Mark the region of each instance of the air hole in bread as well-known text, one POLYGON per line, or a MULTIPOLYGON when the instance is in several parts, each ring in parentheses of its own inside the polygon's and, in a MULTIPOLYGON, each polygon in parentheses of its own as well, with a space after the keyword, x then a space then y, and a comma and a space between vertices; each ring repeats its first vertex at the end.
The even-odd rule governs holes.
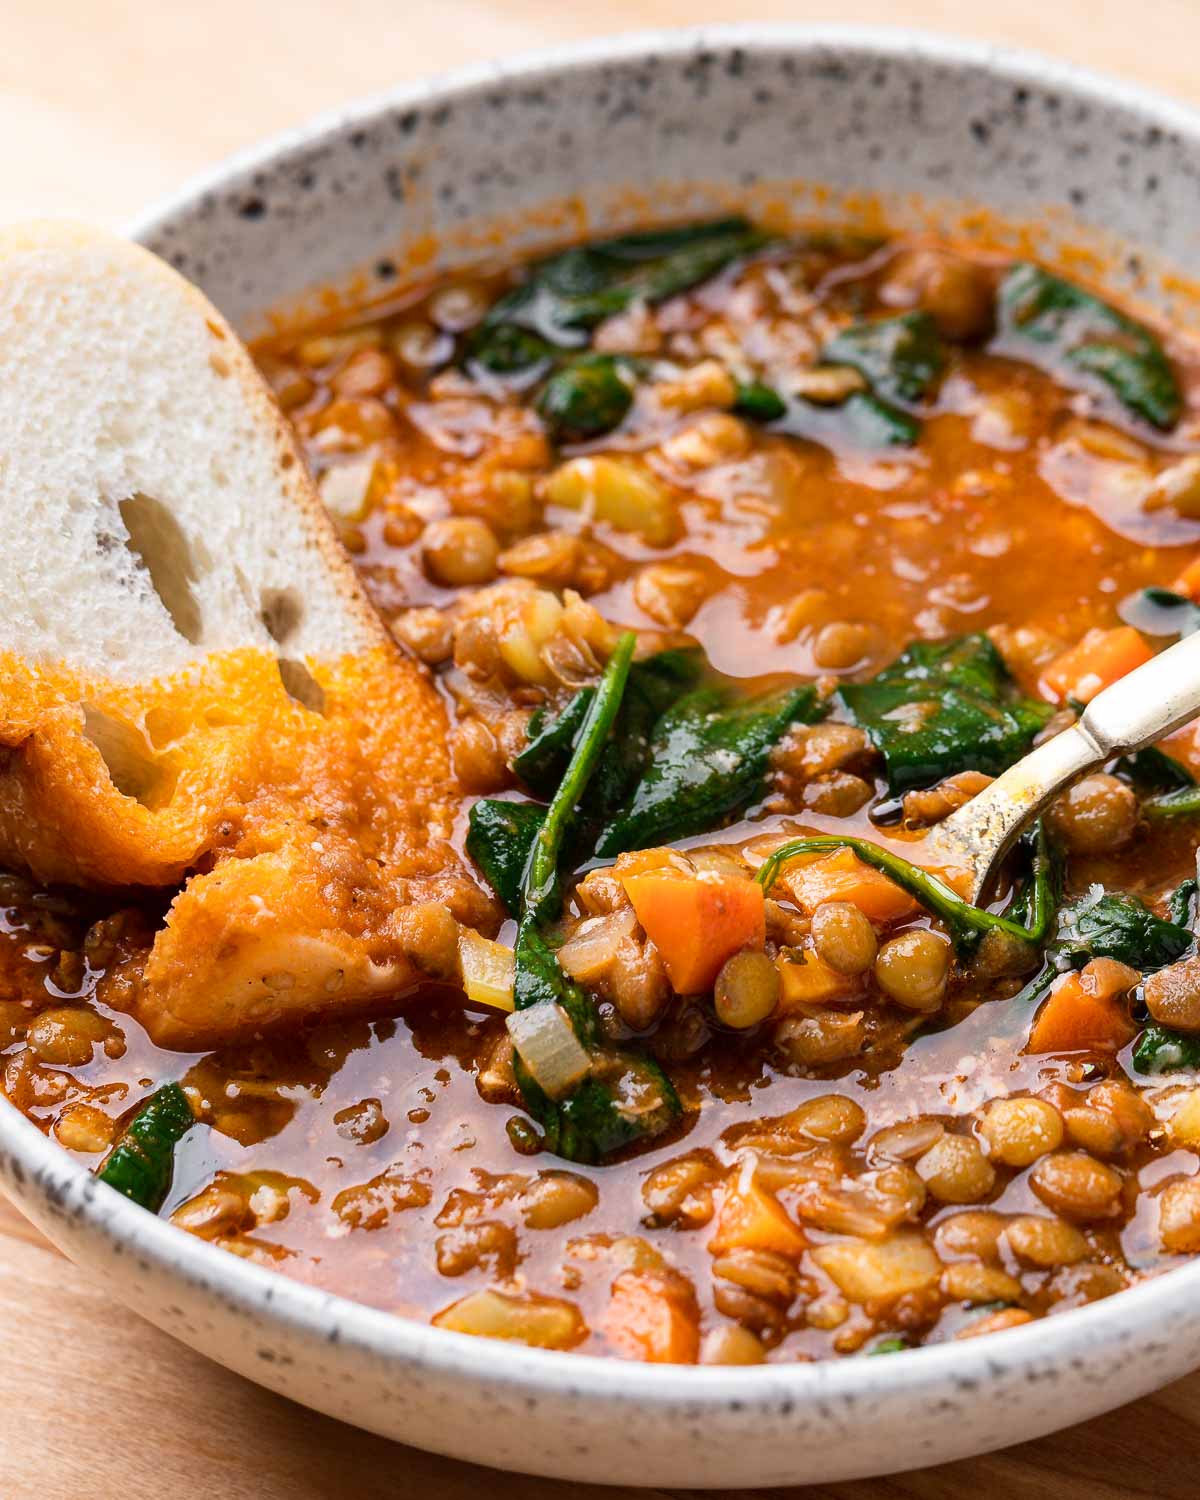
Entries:
POLYGON ((304 618, 304 604, 299 592, 292 588, 278 589, 264 589, 261 594, 260 618, 274 641, 279 644, 285 644, 296 632, 304 618))
POLYGON ((228 360, 222 354, 210 353, 209 359, 210 367, 215 375, 222 379, 227 378, 232 374, 232 369, 228 360))
POLYGON ((323 689, 301 661, 280 657, 278 661, 279 674, 285 690, 292 699, 311 711, 323 715, 325 711, 325 695, 323 689))
POLYGON ((194 645, 201 640, 203 623, 200 609, 191 586, 196 577, 195 563, 187 538, 168 506, 149 496, 138 494, 120 502, 119 510, 127 531, 126 545, 147 571, 154 589, 180 635, 194 645))
POLYGON ((144 738, 138 730, 89 703, 82 704, 84 719, 83 733, 100 753, 114 787, 123 795, 131 798, 146 806, 150 805, 163 780, 163 770, 144 738))

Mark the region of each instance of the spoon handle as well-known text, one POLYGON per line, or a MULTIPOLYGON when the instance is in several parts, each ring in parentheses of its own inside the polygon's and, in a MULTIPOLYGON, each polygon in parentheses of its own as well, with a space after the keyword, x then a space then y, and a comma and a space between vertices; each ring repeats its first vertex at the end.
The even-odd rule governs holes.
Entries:
POLYGON ((978 900, 997 864, 1026 826, 1065 788, 1078 778, 1117 755, 1133 752, 1161 739, 1200 714, 1200 632, 1185 638, 1096 695, 1076 724, 1041 745, 1002 774, 931 833, 925 848, 970 875, 969 899, 978 900))

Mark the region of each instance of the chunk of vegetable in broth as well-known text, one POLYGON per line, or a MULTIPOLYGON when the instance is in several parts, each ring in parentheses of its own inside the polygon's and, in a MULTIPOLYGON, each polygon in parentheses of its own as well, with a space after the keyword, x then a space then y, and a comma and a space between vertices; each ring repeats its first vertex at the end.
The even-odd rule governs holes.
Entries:
POLYGON ((98 1178, 144 1208, 156 1213, 169 1193, 173 1174, 175 1148, 196 1122, 189 1102, 182 1088, 175 1082, 160 1087, 140 1106, 111 1152, 96 1173, 98 1178))
POLYGON ((494 799, 480 799, 470 810, 466 848, 510 913, 514 915, 519 911, 523 883, 534 841, 545 819, 546 809, 536 804, 494 799))
POLYGON ((774 432, 807 440, 836 451, 846 449, 870 452, 895 447, 911 447, 919 440, 920 424, 913 418, 872 394, 858 391, 836 404, 822 405, 795 395, 785 396, 760 380, 735 383, 734 414, 770 426, 774 432))
MULTIPOLYGON (((1189 928, 1176 921, 1159 918, 1137 897, 1126 893, 1106 891, 1096 884, 1082 897, 1062 906, 1058 913, 1054 934, 1045 956, 1044 966, 1016 998, 1031 1000, 1043 994, 1058 974, 1070 969, 1077 969, 1096 958, 1113 959, 1144 972, 1162 967, 1177 960, 1192 945, 1193 935, 1189 928)), ((1172 903, 1172 916, 1179 912, 1176 903, 1172 903)), ((1190 906, 1190 891, 1183 896, 1190 906)))
POLYGON ((652 734, 646 770, 632 792, 599 835, 596 854, 608 858, 624 851, 650 847, 719 827, 726 818, 745 809, 763 795, 770 751, 793 724, 815 722, 825 713, 814 688, 807 686, 740 701, 721 688, 700 688, 680 699, 657 723, 652 734))
POLYGON ((1200 1036, 1180 1032, 1152 1022, 1145 1027, 1136 1040, 1132 1054, 1134 1070, 1143 1075, 1155 1075, 1178 1071, 1200 1071, 1200 1036))
POLYGON ((600 436, 619 426, 630 409, 633 399, 634 370, 630 362, 608 355, 594 355, 571 362, 549 377, 534 404, 552 439, 557 442, 577 442, 600 436))
POLYGON ((1177 760, 1154 747, 1150 747, 1120 759, 1115 767, 1116 773, 1131 782, 1141 795, 1140 814, 1152 823, 1200 815, 1200 785, 1186 768, 1177 760))
POLYGON ((1093 958, 1110 958, 1144 971, 1165 966, 1179 958, 1192 943, 1192 933, 1186 928, 1158 917, 1136 897, 1125 893, 1104 891, 1100 886, 1094 886, 1084 897, 1062 908, 1059 914, 1053 948, 1053 954, 1058 967, 1080 967, 1093 958))
POLYGON ((1173 427, 1181 414, 1182 398, 1176 375, 1157 337, 1143 325, 1085 290, 1030 263, 1018 263, 1006 274, 999 288, 997 309, 998 337, 993 347, 999 352, 1032 362, 1060 379, 1074 372, 1103 387, 1127 413, 1163 431, 1173 427))
POLYGON ((854 724, 864 729, 885 760, 890 788, 894 795, 930 785, 957 771, 973 770, 996 775, 1022 756, 1051 714, 1050 706, 1019 697, 995 646, 980 633, 940 643, 917 642, 867 684, 843 684, 836 696, 854 724))
POLYGON ((739 217, 678 228, 594 241, 535 263, 526 281, 495 303, 485 320, 485 328, 507 324, 525 327, 555 346, 570 348, 584 343, 586 330, 638 301, 657 302, 685 291, 717 274, 736 260, 755 252, 767 244, 767 236, 739 217))
MULTIPOLYGON (((692 649, 659 653, 631 666, 614 728, 603 755, 579 797, 563 845, 568 858, 579 864, 591 855, 597 834, 643 774, 655 724, 672 703, 696 684, 704 669, 703 652, 692 649)), ((546 809, 536 804, 483 798, 470 809, 467 848, 512 916, 519 913, 522 883, 535 837, 545 817, 546 809)), ((549 798, 563 779, 597 689, 590 686, 579 690, 557 717, 547 722, 540 710, 530 722, 530 737, 525 749, 513 759, 513 768, 533 793, 549 798)))
POLYGON ((1153 638, 1176 638, 1189 635, 1200 628, 1200 607, 1190 599, 1169 589, 1158 587, 1147 587, 1136 591, 1122 600, 1117 611, 1124 623, 1153 638))
POLYGON ((919 401, 929 394, 944 365, 945 358, 934 319, 926 312, 911 312, 894 317, 856 323, 842 330, 826 343, 821 352, 822 364, 848 365, 864 376, 876 394, 885 401, 911 404, 919 401))
POLYGON ((560 863, 568 828, 614 728, 628 678, 636 638, 629 633, 622 637, 588 705, 563 778, 534 835, 521 890, 521 920, 516 943, 513 1000, 516 1014, 551 1006, 543 1022, 524 1018, 513 1023, 514 1072, 529 1111, 542 1127, 547 1148, 575 1161, 594 1162, 637 1140, 656 1136, 676 1122, 681 1108, 672 1085, 656 1062, 639 1054, 605 1047, 597 1039, 593 1003, 584 991, 565 976, 541 927, 557 916, 561 905, 560 863), (563 1045, 563 1021, 571 1026, 578 1046, 563 1045))

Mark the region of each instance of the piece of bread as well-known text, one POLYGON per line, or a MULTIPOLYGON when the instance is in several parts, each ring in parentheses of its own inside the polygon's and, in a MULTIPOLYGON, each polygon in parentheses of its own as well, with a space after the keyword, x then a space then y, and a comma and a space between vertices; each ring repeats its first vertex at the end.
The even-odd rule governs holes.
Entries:
POLYGON ((368 601, 323 509, 288 427, 238 338, 207 300, 150 252, 77 225, 39 224, 0 231, 0 587, 0 864, 26 868, 41 880, 91 886, 183 886, 130 993, 130 1005, 158 1042, 187 1048, 254 1034, 286 1018, 354 1007, 419 980, 422 954, 405 947, 391 914, 430 895, 477 919, 487 912, 449 845, 458 798, 448 759, 445 711, 426 673, 398 652, 368 601))
POLYGON ((286 422, 240 341, 205 297, 150 252, 115 237, 73 225, 46 223, 0 230, 0 502, 13 544, 0 549, 0 648, 130 682, 165 676, 223 649, 274 646, 265 615, 284 624, 286 654, 332 659, 382 644, 383 631, 320 505, 286 422), (130 521, 157 540, 166 584, 178 597, 174 621, 129 542, 130 521), (163 523, 185 539, 174 555, 163 523), (128 512, 135 496, 153 504, 128 512))

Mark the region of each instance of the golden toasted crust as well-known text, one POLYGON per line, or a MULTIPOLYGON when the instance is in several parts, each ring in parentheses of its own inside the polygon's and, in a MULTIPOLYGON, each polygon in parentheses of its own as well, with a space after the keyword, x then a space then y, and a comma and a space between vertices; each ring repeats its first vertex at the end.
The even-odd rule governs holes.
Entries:
POLYGON ((25 866, 42 880, 124 887, 183 885, 149 955, 134 1010, 157 1043, 180 1048, 216 1045, 295 1018, 368 1007, 414 983, 421 973, 397 939, 392 914, 413 899, 448 899, 475 920, 488 911, 450 845, 459 792, 450 772, 444 711, 431 682, 389 648, 310 668, 324 700, 319 713, 289 697, 273 656, 253 648, 211 657, 202 667, 165 682, 131 686, 38 671, 0 655, 0 743, 9 747, 0 766, 0 864, 25 866))
POLYGON ((161 682, 131 685, 38 668, 0 652, 0 744, 9 748, 0 766, 0 861, 26 868, 41 880, 102 886, 173 885, 204 861, 280 829, 317 820, 345 830, 376 854, 396 862, 406 851, 448 837, 458 794, 449 767, 444 709, 429 680, 391 648, 308 668, 325 701, 318 713, 289 697, 275 657, 255 647, 211 656, 201 666, 161 682))

